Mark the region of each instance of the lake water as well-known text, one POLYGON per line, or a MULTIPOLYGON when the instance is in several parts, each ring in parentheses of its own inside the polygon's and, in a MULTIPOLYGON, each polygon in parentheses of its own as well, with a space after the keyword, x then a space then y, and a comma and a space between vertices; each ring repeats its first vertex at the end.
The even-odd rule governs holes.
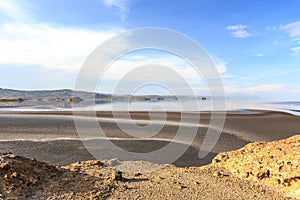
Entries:
POLYGON ((118 111, 173 111, 196 112, 224 111, 236 113, 254 113, 268 111, 278 111, 285 112, 296 115, 300 115, 300 102, 256 102, 252 100, 228 99, 225 102, 220 100, 215 100, 214 102, 217 107, 223 103, 226 105, 222 109, 214 107, 210 99, 204 101, 200 100, 183 100, 180 102, 175 100, 149 101, 111 101, 113 102, 97 101, 93 106, 93 103, 89 101, 84 101, 78 104, 73 105, 65 101, 61 102, 41 101, 25 101, 20 103, 16 102, 0 103, 0 111, 38 111, 61 110, 86 110, 109 111, 113 110, 118 111))

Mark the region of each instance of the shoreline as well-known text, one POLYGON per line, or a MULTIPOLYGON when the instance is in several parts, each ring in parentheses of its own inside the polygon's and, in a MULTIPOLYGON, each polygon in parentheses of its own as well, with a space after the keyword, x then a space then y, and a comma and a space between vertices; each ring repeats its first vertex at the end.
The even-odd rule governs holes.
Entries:
MULTIPOLYGON (((240 109, 238 110, 216 111, 183 111, 185 112, 177 111, 169 111, 163 112, 159 111, 137 110, 128 111, 130 112, 128 113, 135 114, 156 113, 158 114, 162 113, 173 114, 179 114, 184 113, 189 114, 193 114, 210 115, 211 113, 216 114, 221 113, 219 114, 224 114, 231 116, 245 116, 250 115, 248 116, 257 115, 271 115, 275 114, 290 115, 297 116, 285 111, 285 110, 279 110, 257 109, 240 109)), ((102 110, 104 111, 94 110, 74 110, 68 109, 70 110, 63 109, 59 110, 51 109, 43 109, 37 110, 39 109, 17 110, 10 110, 0 109, 0 114, 30 114, 35 115, 33 114, 55 115, 73 115, 73 113, 97 113, 97 115, 112 115, 113 111, 115 113, 127 113, 127 111, 120 110, 114 111, 102 110)), ((287 111, 291 111, 300 112, 300 110, 286 110, 287 111)), ((8 107, 11 108, 21 108, 17 106, 15 107, 8 107)))
MULTIPOLYGON (((97 139, 103 143, 103 148, 108 139, 112 141, 122 148, 127 151, 140 152, 149 152, 160 148, 172 140, 179 128, 180 113, 176 112, 167 112, 167 122, 160 132, 149 139, 142 140, 137 138, 136 139, 122 132, 118 126, 112 120, 112 112, 97 112, 100 124, 107 137, 107 138, 91 138, 81 141, 78 135, 73 119, 72 112, 67 112, 53 111, 51 112, 20 112, 6 113, 0 112, 0 152, 11 152, 28 157, 37 159, 55 164, 69 164, 72 162, 94 159, 91 155, 85 148, 83 143, 88 144, 97 139)), ((250 142, 259 141, 271 141, 286 138, 294 135, 300 133, 300 117, 278 112, 267 112, 262 114, 248 115, 227 114, 223 131, 219 138, 217 143, 208 156, 203 159, 198 159, 198 153, 205 136, 210 120, 210 114, 204 114, 200 113, 200 125, 196 136, 190 148, 174 164, 178 166, 201 166, 205 164, 209 164, 214 156, 218 153, 239 149, 250 142)), ((137 121, 139 125, 146 124, 150 118, 148 112, 130 112, 132 118, 137 121)), ((96 147, 103 152, 103 159, 112 159, 116 157, 112 149, 108 149, 96 147)), ((157 121, 162 119, 161 113, 157 112, 150 116, 157 121)), ((82 112, 80 114, 85 121, 89 118, 88 113, 82 112)), ((196 113, 189 113, 187 119, 195 117, 196 113)), ((130 160, 130 158, 125 157, 120 160, 130 160)), ((178 146, 186 144, 178 142, 178 146)))

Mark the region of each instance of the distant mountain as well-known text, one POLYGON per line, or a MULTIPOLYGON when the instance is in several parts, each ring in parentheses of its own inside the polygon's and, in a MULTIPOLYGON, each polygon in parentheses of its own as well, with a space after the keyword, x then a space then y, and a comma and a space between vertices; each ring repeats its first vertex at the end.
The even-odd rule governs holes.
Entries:
POLYGON ((0 88, 0 98, 12 98, 33 99, 38 99, 42 98, 43 99, 62 98, 66 99, 74 96, 79 97, 85 99, 90 99, 94 97, 97 98, 104 98, 111 97, 111 95, 105 94, 96 93, 81 91, 74 91, 69 89, 51 90, 38 90, 24 91, 20 90, 6 89, 0 88))
MULTIPOLYGON (((50 90, 27 90, 29 91, 0 88, 0 98, 20 98, 25 100, 38 99, 67 99, 73 97, 79 97, 82 99, 86 100, 95 98, 96 99, 102 99, 111 98, 121 100, 126 100, 132 98, 136 98, 157 99, 175 99, 179 98, 177 96, 169 95, 115 95, 109 94, 97 93, 82 91, 76 91, 68 89, 50 90)), ((184 96, 180 96, 180 98, 190 98, 192 97, 184 96)), ((202 97, 197 97, 200 98, 202 97)))

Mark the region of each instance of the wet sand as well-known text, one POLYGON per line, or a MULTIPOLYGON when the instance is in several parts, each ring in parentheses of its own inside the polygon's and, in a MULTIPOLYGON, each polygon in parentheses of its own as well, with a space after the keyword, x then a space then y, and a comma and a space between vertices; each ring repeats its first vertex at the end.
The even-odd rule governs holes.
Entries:
MULTIPOLYGON (((52 163, 53 164, 65 165, 73 162, 94 159, 79 139, 74 123, 72 113, 68 112, 50 111, 52 112, 20 112, 0 113, 0 152, 12 152, 16 154, 52 163)), ((271 141, 286 138, 300 133, 300 117, 278 112, 268 112, 261 114, 253 114, 249 115, 241 114, 227 114, 223 131, 216 145, 208 155, 203 159, 198 158, 199 149, 205 136, 210 118, 210 114, 201 114, 200 126, 192 145, 188 149, 174 164, 178 166, 202 166, 210 163, 212 159, 217 153, 221 152, 234 150, 242 147, 249 142, 258 141, 271 141)), ((119 127, 111 120, 112 116, 112 112, 97 112, 99 123, 106 135, 114 144, 127 151, 138 152, 150 152, 159 149, 169 143, 174 137, 178 129, 178 124, 174 122, 180 121, 180 113, 168 113, 167 119, 168 121, 161 131, 149 140, 138 139, 134 139, 121 131, 119 127)), ((84 145, 90 145, 101 153, 102 159, 110 159, 115 158, 118 156, 114 153, 114 149, 109 149, 105 144, 108 140, 98 139, 85 140, 84 145), (95 141, 102 145, 94 145, 95 141)), ((131 117, 136 120, 149 120, 149 114, 145 112, 132 112, 131 117)), ((159 113, 155 113, 152 119, 159 121, 162 115, 159 113)), ((132 160, 132 157, 118 157, 119 160, 132 160)), ((88 113, 82 112, 81 115, 84 118, 88 119, 88 113)), ((193 119, 197 113, 192 113, 187 116, 193 119)), ((187 145, 179 142, 178 146, 187 145)))

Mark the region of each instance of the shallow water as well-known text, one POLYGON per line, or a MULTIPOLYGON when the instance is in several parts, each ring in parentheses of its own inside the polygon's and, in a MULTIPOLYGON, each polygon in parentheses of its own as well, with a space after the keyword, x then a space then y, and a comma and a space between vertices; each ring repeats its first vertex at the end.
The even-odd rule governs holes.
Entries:
POLYGON ((223 111, 240 114, 253 114, 262 113, 268 111, 278 111, 300 116, 300 102, 293 102, 289 101, 281 102, 268 102, 258 101, 256 102, 252 100, 229 99, 224 101, 220 100, 197 100, 187 99, 182 101, 170 100, 163 100, 159 101, 155 100, 145 101, 116 101, 110 102, 102 101, 98 101, 94 103, 91 101, 85 101, 73 105, 67 102, 36 101, 25 101, 20 103, 18 102, 0 103, 0 112, 3 111, 59 111, 82 110, 109 111, 168 111, 191 112, 200 112, 223 111))

